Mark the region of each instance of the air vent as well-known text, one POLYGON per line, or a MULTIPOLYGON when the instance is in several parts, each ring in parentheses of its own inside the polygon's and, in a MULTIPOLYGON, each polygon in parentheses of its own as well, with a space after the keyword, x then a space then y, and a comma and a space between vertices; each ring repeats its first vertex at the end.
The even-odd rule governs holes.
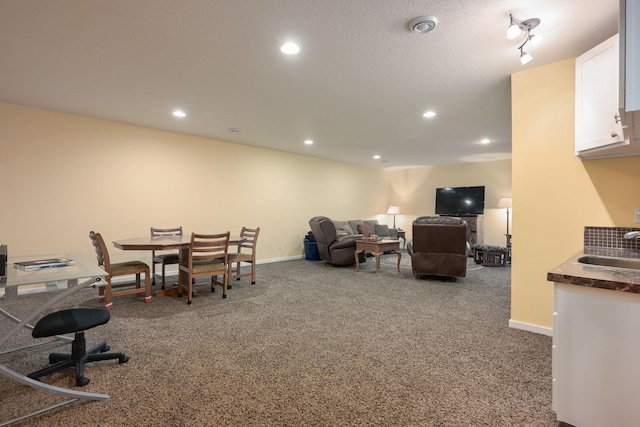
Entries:
POLYGON ((409 25, 410 30, 415 33, 427 33, 433 30, 436 26, 438 21, 436 17, 432 16, 421 16, 413 19, 409 25))

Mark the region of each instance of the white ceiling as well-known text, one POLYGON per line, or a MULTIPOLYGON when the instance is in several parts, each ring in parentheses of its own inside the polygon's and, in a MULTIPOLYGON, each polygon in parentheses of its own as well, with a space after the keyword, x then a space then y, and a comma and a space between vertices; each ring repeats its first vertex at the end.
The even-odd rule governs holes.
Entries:
POLYGON ((511 150, 510 102, 510 74, 578 55, 617 32, 618 0, 145 0, 0 0, 0 101, 50 109, 374 167, 392 167, 451 164, 509 158, 511 150), (535 32, 545 39, 537 49, 529 51, 535 59, 523 68, 519 61, 518 42, 505 39, 509 10, 519 19, 540 18, 542 22, 535 32), (421 15, 436 15, 439 25, 429 34, 410 33, 409 21, 421 15), (302 47, 297 56, 284 56, 279 50, 280 45, 292 39, 302 47), (188 116, 178 120, 170 114, 175 107, 185 110, 188 116), (428 120, 421 116, 428 108, 437 111, 437 117, 428 120), (491 145, 479 145, 480 138, 491 138, 491 145), (316 141, 311 147, 303 144, 305 138, 316 141))

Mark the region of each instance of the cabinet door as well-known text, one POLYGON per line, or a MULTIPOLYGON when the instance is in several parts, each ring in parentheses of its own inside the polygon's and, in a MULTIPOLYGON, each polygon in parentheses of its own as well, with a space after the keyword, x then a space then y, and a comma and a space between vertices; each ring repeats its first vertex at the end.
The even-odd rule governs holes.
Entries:
POLYGON ((557 415, 557 420, 581 427, 600 427, 604 426, 633 427, 640 425, 637 414, 640 403, 640 326, 640 296, 634 293, 606 290, 577 285, 556 283, 554 287, 554 311, 552 361, 553 389, 552 406, 557 415))
POLYGON ((577 155, 586 150, 591 150, 625 142, 618 114, 619 80, 619 51, 618 36, 617 34, 576 59, 576 98, 575 149, 577 155))

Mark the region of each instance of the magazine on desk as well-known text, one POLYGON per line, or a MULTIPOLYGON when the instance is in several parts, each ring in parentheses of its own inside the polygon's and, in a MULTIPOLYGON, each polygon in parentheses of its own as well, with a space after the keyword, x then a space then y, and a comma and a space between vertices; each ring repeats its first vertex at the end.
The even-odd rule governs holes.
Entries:
POLYGON ((50 259, 45 259, 29 261, 19 262, 14 263, 14 268, 24 271, 33 271, 41 269, 50 268, 66 267, 75 264, 74 260, 67 258, 48 258, 50 259))

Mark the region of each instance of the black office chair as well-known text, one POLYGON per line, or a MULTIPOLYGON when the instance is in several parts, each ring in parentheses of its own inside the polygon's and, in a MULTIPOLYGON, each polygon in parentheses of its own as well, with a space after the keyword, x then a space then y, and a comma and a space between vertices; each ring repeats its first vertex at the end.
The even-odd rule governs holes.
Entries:
POLYGON ((105 324, 110 320, 109 311, 105 309, 83 308, 74 308, 55 312, 45 316, 37 322, 32 332, 33 338, 42 338, 71 333, 75 333, 71 354, 53 353, 49 354, 49 361, 52 365, 32 373, 28 377, 37 380, 44 376, 75 366, 75 378, 77 386, 84 386, 91 381, 83 375, 85 363, 104 360, 118 359, 119 363, 126 363, 129 358, 123 353, 106 353, 109 349, 107 343, 103 342, 87 351, 84 330, 105 324))

